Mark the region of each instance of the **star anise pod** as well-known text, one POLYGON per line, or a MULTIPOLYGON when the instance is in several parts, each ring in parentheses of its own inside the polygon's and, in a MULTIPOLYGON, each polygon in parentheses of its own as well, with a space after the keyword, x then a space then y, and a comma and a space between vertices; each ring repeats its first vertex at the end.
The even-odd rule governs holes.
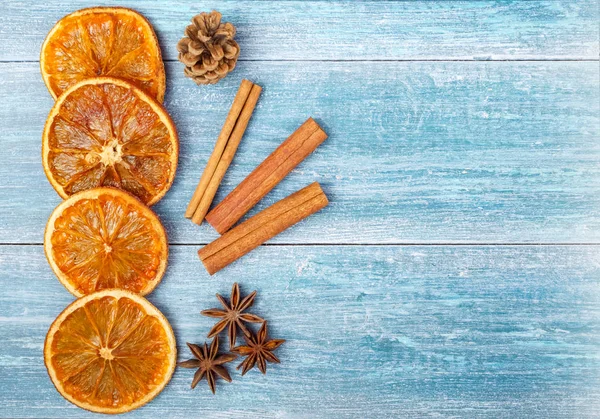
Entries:
POLYGON ((231 296, 229 305, 221 295, 217 293, 216 296, 225 310, 215 308, 201 311, 201 314, 210 317, 222 319, 213 326, 208 335, 208 339, 216 336, 228 326, 228 331, 230 350, 234 347, 236 340, 237 328, 241 329, 245 336, 249 336, 251 332, 246 327, 242 322, 261 323, 265 320, 255 315, 243 312, 252 306, 256 295, 256 290, 240 301, 240 292, 238 283, 234 283, 232 289, 231 296))
POLYGON ((256 335, 244 336, 247 346, 239 346, 230 350, 242 356, 246 356, 246 358, 236 369, 242 368, 242 375, 243 375, 257 364, 260 371, 264 374, 266 373, 266 361, 276 363, 280 363, 280 360, 271 352, 286 341, 282 339, 267 340, 267 322, 265 321, 256 335))
POLYGON ((200 380, 205 376, 213 395, 215 392, 215 380, 217 375, 229 382, 232 381, 227 369, 222 365, 237 358, 235 354, 224 354, 217 356, 219 345, 218 338, 214 338, 209 348, 206 343, 202 347, 198 345, 187 343, 195 359, 191 359, 186 361, 180 362, 176 365, 186 368, 198 368, 191 384, 191 388, 194 389, 200 380))

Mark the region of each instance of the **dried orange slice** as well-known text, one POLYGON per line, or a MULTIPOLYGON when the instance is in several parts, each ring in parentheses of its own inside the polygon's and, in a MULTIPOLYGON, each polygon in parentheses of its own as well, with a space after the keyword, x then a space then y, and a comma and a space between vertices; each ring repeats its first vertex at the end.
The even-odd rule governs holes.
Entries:
POLYGON ((92 77, 107 76, 122 78, 141 88, 160 102, 163 101, 165 89, 165 72, 157 39, 152 26, 142 15, 130 9, 114 7, 94 7, 80 10, 66 16, 57 22, 48 35, 42 46, 40 60, 42 76, 47 87, 55 99, 64 91, 79 81, 92 77))
POLYGON ((49 115, 44 129, 42 143, 42 159, 45 172, 52 185, 61 197, 65 198, 79 191, 101 186, 114 186, 132 193, 148 205, 152 205, 162 198, 173 182, 178 161, 178 141, 175 127, 165 109, 141 90, 122 80, 104 77, 84 80, 71 87, 61 95, 54 105, 49 115))
POLYGON ((107 288, 120 288, 144 295, 152 291, 161 280, 166 268, 168 255, 168 246, 165 232, 158 218, 152 211, 133 196, 114 188, 97 188, 76 194, 63 202, 53 211, 47 224, 44 239, 44 249, 50 265, 60 281, 71 293, 78 297, 107 288))
POLYGON ((172 329, 165 317, 144 298, 124 290, 110 289, 88 295, 73 302, 53 322, 46 337, 44 348, 44 359, 50 378, 61 395, 79 407, 95 412, 106 413, 123 413, 137 408, 153 399, 168 383, 174 371, 176 360, 176 344, 172 329))

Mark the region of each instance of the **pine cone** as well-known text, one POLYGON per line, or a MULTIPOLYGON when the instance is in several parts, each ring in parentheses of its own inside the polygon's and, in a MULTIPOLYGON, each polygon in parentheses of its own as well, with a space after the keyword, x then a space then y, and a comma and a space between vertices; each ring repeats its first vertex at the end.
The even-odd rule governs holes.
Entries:
POLYGON ((214 10, 210 13, 202 13, 192 18, 192 25, 187 26, 184 37, 178 42, 179 59, 185 66, 184 74, 192 79, 198 84, 214 84, 224 77, 235 68, 240 49, 234 38, 236 31, 235 27, 230 23, 221 23, 221 14, 214 10))

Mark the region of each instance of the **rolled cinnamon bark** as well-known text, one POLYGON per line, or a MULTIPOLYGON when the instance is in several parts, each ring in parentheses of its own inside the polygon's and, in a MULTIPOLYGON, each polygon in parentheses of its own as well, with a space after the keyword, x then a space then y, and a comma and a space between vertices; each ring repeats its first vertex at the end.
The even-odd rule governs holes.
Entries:
POLYGON ((327 135, 313 119, 309 118, 250 174, 220 203, 206 215, 206 219, 221 235, 227 231, 248 211, 301 162, 310 154, 326 139, 327 135))
POLYGON ((185 218, 192 218, 197 209, 199 204, 214 173, 222 156, 236 123, 249 96, 253 85, 251 81, 244 79, 241 83, 237 93, 215 145, 212 153, 209 159, 198 184, 185 213, 185 218))
POLYGON ((229 231, 197 252, 208 273, 212 275, 286 229, 312 214, 322 209, 328 204, 328 200, 318 183, 315 182, 272 205, 229 231))
POLYGON ((205 216, 208 211, 216 193, 225 174, 234 157, 236 151, 241 141, 260 95, 262 88, 255 84, 253 86, 236 123, 221 157, 193 215, 192 221, 197 224, 201 224, 205 216))

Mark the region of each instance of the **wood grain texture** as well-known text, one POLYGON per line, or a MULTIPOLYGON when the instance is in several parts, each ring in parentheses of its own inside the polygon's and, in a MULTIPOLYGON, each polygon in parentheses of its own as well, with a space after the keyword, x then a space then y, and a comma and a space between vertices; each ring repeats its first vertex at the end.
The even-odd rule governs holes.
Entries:
MULTIPOLYGON (((181 146, 180 163, 174 186, 155 208, 165 224, 172 243, 209 243, 217 234, 207 225, 199 227, 185 220, 182 215, 198 181, 242 76, 254 80, 265 88, 245 136, 214 201, 219 202, 311 114, 330 136, 322 145, 254 208, 247 217, 314 181, 320 182, 332 202, 324 211, 273 240, 277 243, 545 242, 600 242, 600 99, 598 62, 542 62, 352 63, 340 62, 318 63, 287 62, 271 63, 240 63, 234 74, 215 87, 201 88, 182 76, 180 63, 167 64, 168 82, 166 104, 179 130, 181 146)), ((41 243, 46 219, 60 200, 45 178, 40 160, 41 131, 52 101, 39 76, 36 63, 0 63, 3 81, 0 87, 1 154, 0 163, 0 241, 4 243, 41 243)))
MULTIPOLYGON (((269 320, 272 336, 288 340, 277 352, 283 364, 269 365, 266 377, 255 370, 243 377, 231 368, 233 384, 218 382, 217 394, 213 397, 204 383, 191 391, 192 371, 180 369, 158 399, 126 417, 279 417, 388 417, 392 416, 541 417, 594 417, 600 408, 600 279, 600 246, 264 246, 210 279, 197 258, 195 246, 173 246, 168 273, 150 298, 173 324, 181 359, 190 358, 184 342, 202 342, 214 320, 200 315, 198 311, 218 305, 214 292, 228 295, 233 281, 240 281, 243 293, 259 290, 253 312, 269 320)), ((0 246, 0 335, 4 339, 0 348, 0 417, 93 417, 68 403, 56 391, 47 377, 41 354, 45 334, 53 319, 73 298, 56 280, 45 261, 42 246, 0 246)))
MULTIPOLYGON (((149 0, 120 0, 118 4, 136 9, 148 17, 157 30, 166 60, 176 60, 176 44, 193 14, 216 8, 237 27, 242 60, 425 60, 455 59, 462 60, 553 59, 598 59, 599 13, 597 0, 465 1, 315 1, 265 2, 243 1, 195 1, 171 0, 160 2, 149 0)), ((84 7, 116 3, 103 1, 93 2, 83 0, 38 2, 5 0, 0 5, 0 61, 37 60, 42 41, 55 22, 71 11, 84 7)))
MULTIPOLYGON (((179 129, 181 144, 180 166, 173 188, 155 208, 167 229, 172 247, 166 276, 150 298, 173 324, 182 360, 190 357, 184 342, 201 342, 213 323, 198 311, 217 305, 214 292, 228 294, 234 281, 240 282, 245 293, 258 289, 255 313, 268 319, 272 336, 288 340, 277 352, 284 363, 269 367, 267 377, 253 371, 243 378, 232 370, 233 384, 219 382, 216 397, 203 385, 190 391, 192 372, 178 369, 171 383, 156 400, 126 417, 396 417, 593 418, 600 412, 600 137, 599 0, 249 1, 119 0, 147 15, 156 28, 167 63, 168 90, 165 103, 179 129), (328 207, 210 278, 197 258, 198 248, 218 237, 208 225, 198 227, 182 217, 240 82, 244 76, 265 87, 245 137, 214 201, 218 202, 308 117, 313 115, 331 137, 255 207, 248 217, 314 180, 320 182, 331 201, 328 207), (192 15, 215 8, 237 27, 242 52, 236 70, 216 86, 198 87, 183 77, 175 46, 192 15)), ((49 325, 73 298, 53 276, 40 245, 46 220, 60 199, 44 177, 40 156, 42 127, 53 102, 38 73, 38 52, 45 35, 60 17, 79 8, 108 3, 82 0, 34 2, 7 0, 0 2, 0 408, 0 418, 66 418, 98 416, 69 405, 53 388, 42 362, 43 341, 49 325)))

